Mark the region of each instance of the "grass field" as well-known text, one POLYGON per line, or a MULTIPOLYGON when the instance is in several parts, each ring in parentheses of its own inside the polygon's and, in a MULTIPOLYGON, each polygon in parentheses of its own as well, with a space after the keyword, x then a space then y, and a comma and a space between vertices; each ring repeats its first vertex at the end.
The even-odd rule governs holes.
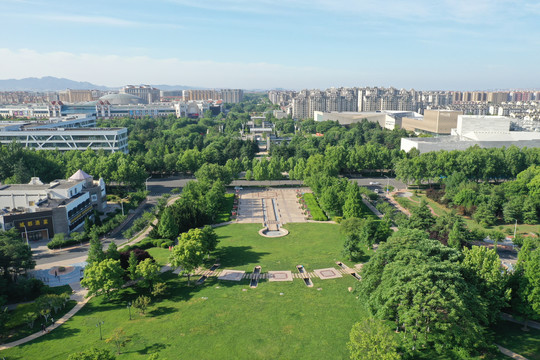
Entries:
MULTIPOLYGON (((186 287, 187 280, 170 273, 162 274, 170 289, 166 299, 154 303, 144 318, 131 309, 134 319, 130 321, 126 304, 137 296, 134 289, 123 290, 116 299, 106 303, 102 297, 92 299, 77 315, 57 330, 28 344, 1 352, 7 359, 65 359, 71 353, 95 346, 113 349, 112 345, 99 340, 98 321, 105 321, 102 327, 104 339, 110 336, 114 329, 122 327, 132 340, 117 359, 146 359, 152 353, 159 353, 161 359, 342 359, 349 357, 345 346, 351 326, 366 315, 362 305, 348 289, 358 281, 351 277, 327 280, 314 279, 314 288, 307 288, 302 281, 269 283, 263 280, 256 289, 249 288, 248 281, 228 282, 211 278, 201 286, 186 287)), ((335 261, 343 260, 340 255, 342 243, 338 224, 287 224, 290 235, 280 238, 264 238, 258 235, 259 224, 225 226, 216 229, 221 241, 217 253, 223 268, 252 271, 254 266, 261 265, 263 270, 287 270, 296 271, 295 266, 302 263, 308 271, 324 267, 335 267, 335 261)), ((149 250, 162 263, 165 253, 161 249, 149 250)))
POLYGON ((529 331, 522 331, 523 325, 517 324, 507 321, 500 321, 495 329, 496 333, 494 342, 521 355, 531 360, 540 360, 540 330, 529 328, 529 331))

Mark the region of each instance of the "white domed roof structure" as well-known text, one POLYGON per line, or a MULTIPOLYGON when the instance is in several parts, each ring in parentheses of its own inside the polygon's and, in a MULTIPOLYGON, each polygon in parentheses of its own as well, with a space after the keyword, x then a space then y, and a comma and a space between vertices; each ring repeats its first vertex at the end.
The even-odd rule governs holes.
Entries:
POLYGON ((147 103, 144 100, 136 96, 129 94, 120 93, 118 94, 110 94, 100 97, 100 100, 104 101, 108 101, 111 105, 134 105, 147 103))

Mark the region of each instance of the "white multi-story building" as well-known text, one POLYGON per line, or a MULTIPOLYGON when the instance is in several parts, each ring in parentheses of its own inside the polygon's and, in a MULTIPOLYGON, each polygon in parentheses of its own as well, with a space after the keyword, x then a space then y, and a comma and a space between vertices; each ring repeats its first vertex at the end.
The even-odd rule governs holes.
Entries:
POLYGON ((27 148, 38 150, 58 150, 62 151, 91 149, 94 150, 103 150, 113 152, 128 152, 128 137, 126 128, 102 128, 90 127, 95 125, 95 117, 72 117, 53 119, 45 122, 41 121, 34 122, 30 121, 22 122, 13 122, 0 124, 0 144, 7 145, 14 141, 22 145, 27 148))
POLYGON ((540 147, 540 133, 529 131, 510 131, 511 119, 507 117, 493 116, 482 116, 458 115, 457 129, 452 129, 452 135, 432 138, 401 138, 401 149, 407 152, 414 148, 421 153, 443 150, 463 150, 476 145, 482 148, 496 148, 514 146, 522 148, 525 147, 540 147))
POLYGON ((0 185, 0 230, 8 230, 12 228, 19 230, 23 239, 30 240, 50 239, 57 233, 67 234, 82 227, 88 217, 92 216, 93 210, 104 211, 106 204, 106 192, 105 183, 102 178, 95 182, 92 177, 80 169, 67 180, 55 180, 49 184, 45 184, 35 177, 27 184, 0 185))

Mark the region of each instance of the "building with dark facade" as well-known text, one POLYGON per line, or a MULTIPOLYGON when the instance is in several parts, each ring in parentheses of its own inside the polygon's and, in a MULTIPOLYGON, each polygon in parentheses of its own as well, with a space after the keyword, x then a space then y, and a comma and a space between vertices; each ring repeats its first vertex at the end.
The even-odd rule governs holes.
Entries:
POLYGON ((94 182, 93 177, 80 170, 66 180, 56 180, 48 184, 43 184, 38 178, 34 178, 27 184, 18 184, 0 185, 0 230, 8 230, 14 227, 19 230, 24 239, 32 240, 49 239, 58 233, 68 234, 81 228, 88 217, 92 216, 94 210, 104 211, 106 204, 106 189, 103 179, 94 182))

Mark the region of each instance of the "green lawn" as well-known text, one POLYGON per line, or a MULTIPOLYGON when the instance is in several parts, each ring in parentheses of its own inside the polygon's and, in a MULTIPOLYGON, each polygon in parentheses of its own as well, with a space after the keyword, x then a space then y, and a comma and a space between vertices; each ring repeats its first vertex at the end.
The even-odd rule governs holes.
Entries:
POLYGON ((531 360, 540 360, 540 330, 529 328, 529 331, 522 331, 523 326, 518 324, 507 321, 500 321, 495 328, 496 333, 494 342, 531 360))
POLYGON ((168 249, 164 249, 159 247, 152 247, 154 248, 147 249, 148 253, 155 259, 156 263, 162 266, 167 265, 169 262, 170 251, 168 249))
MULTIPOLYGON (((364 307, 348 289, 358 283, 353 277, 347 276, 333 280, 314 279, 314 288, 308 288, 298 278, 291 282, 261 282, 257 289, 250 289, 247 280, 237 283, 210 279, 201 286, 186 287, 186 280, 171 273, 161 275, 171 289, 166 299, 154 303, 145 318, 131 309, 134 319, 130 321, 126 304, 136 298, 135 289, 126 289, 114 300, 105 303, 102 297, 92 299, 77 315, 60 328, 28 344, 1 352, 7 359, 65 359, 68 354, 95 346, 113 349, 112 345, 99 340, 97 321, 104 321, 103 335, 106 339, 114 329, 121 327, 132 339, 119 359, 145 359, 152 353, 160 353, 160 359, 347 359, 346 343, 351 326, 366 315, 364 307)), ((344 260, 340 255, 342 242, 338 224, 287 224, 288 236, 274 239, 261 237, 257 233, 260 228, 259 224, 231 225, 215 229, 221 240, 218 251, 222 268, 252 270, 254 266, 261 265, 264 272, 271 270, 296 270, 295 265, 303 264, 308 271, 325 267, 335 267, 335 261, 344 260)), ((149 249, 159 262, 163 262, 164 249, 149 249)))

